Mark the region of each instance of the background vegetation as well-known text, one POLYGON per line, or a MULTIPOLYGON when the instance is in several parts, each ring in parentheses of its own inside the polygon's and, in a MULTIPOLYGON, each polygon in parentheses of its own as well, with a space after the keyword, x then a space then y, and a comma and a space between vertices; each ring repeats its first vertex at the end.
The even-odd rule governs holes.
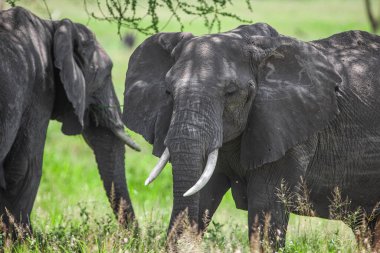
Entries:
MULTIPOLYGON (((120 230, 115 223, 98 172, 93 154, 81 136, 69 137, 60 133, 60 124, 52 121, 49 127, 44 157, 42 181, 34 207, 32 219, 36 236, 15 247, 16 251, 22 252, 33 251, 55 252, 90 251, 119 252, 119 250, 126 251, 156 252, 164 249, 165 232, 172 206, 172 184, 170 165, 153 185, 145 187, 143 183, 158 159, 151 155, 151 146, 136 134, 130 133, 143 149, 140 154, 127 148, 126 159, 126 171, 129 189, 136 213, 143 232, 143 239, 132 237, 129 232, 120 230)), ((319 39, 346 30, 370 30, 363 1, 353 0, 251 0, 253 12, 249 12, 245 0, 233 0, 232 11, 255 22, 266 22, 276 28, 280 33, 289 35, 305 40, 319 39)), ((347 226, 340 222, 291 215, 286 252, 353 252, 357 250, 353 234, 347 226)), ((69 18, 77 22, 87 24, 95 34, 114 62, 113 77, 119 100, 123 102, 124 81, 129 57, 133 50, 125 47, 117 33, 117 25, 88 18, 81 1, 71 0, 46 0, 53 19, 69 18)), ((193 247, 187 246, 182 249, 189 252, 208 249, 213 251, 240 252, 248 252, 247 225, 247 213, 236 209, 229 192, 225 197, 203 242, 193 247)), ((199 18, 185 18, 181 21, 185 26, 184 30, 197 34, 208 33, 208 28, 203 26, 204 20, 199 18)), ((17 3, 45 18, 49 15, 41 1, 21 1, 17 3)), ((171 13, 161 8, 160 12, 165 18, 157 25, 167 31, 177 31, 181 28, 177 22, 168 22, 171 13)), ((241 24, 238 20, 223 18, 222 31, 229 30, 241 24)), ((146 36, 122 29, 122 33, 129 32, 137 36, 137 45, 144 40, 146 36)), ((96 13, 96 0, 87 0, 88 8, 96 13)), ((11 250, 10 243, 0 237, 0 242, 7 252, 11 250)))

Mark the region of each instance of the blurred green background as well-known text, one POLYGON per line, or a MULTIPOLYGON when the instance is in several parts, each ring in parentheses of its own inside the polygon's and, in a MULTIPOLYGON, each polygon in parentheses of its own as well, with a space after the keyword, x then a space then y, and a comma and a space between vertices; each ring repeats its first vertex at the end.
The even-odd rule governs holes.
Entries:
MULTIPOLYGON (((78 217, 80 210, 78 203, 88 206, 95 216, 101 216, 111 212, 97 169, 94 157, 91 150, 85 143, 81 136, 68 137, 61 134, 59 122, 51 121, 48 131, 47 141, 45 148, 42 179, 33 211, 32 223, 45 229, 56 226, 62 222, 66 217, 78 217)), ((233 1, 233 7, 228 9, 255 22, 266 22, 283 34, 293 36, 303 40, 312 40, 326 37, 347 30, 370 30, 364 7, 364 1, 356 0, 258 0, 252 1, 253 12, 249 12, 243 0, 233 1)), ((170 164, 156 181, 148 187, 143 186, 146 178, 158 159, 151 155, 151 146, 139 135, 129 132, 132 136, 142 147, 143 151, 139 153, 127 148, 126 159, 126 172, 129 190, 139 222, 144 223, 145 218, 152 215, 161 219, 167 225, 172 206, 172 182, 170 164)), ((82 1, 70 0, 46 0, 54 19, 68 18, 74 21, 86 24, 95 34, 114 62, 113 75, 114 84, 121 104, 123 100, 124 82, 129 58, 133 50, 125 47, 117 33, 117 28, 115 24, 94 20, 85 13, 82 1)), ((347 244, 351 245, 355 244, 352 232, 341 222, 333 222, 315 218, 308 218, 292 215, 289 227, 289 237, 293 237, 311 234, 316 231, 338 233, 341 238, 346 238, 347 244)), ((229 192, 216 213, 215 220, 222 224, 228 221, 242 228, 244 234, 247 230, 247 213, 236 209, 229 192)), ((209 32, 203 25, 203 20, 183 17, 183 21, 186 31, 196 34, 203 34, 209 32)), ((47 12, 41 1, 21 1, 17 3, 27 8, 42 17, 48 18, 47 12)), ((225 18, 222 24, 222 32, 239 26, 239 22, 225 18)), ((178 31, 180 25, 171 21, 164 31, 178 31)), ((135 33, 137 40, 136 46, 144 40, 147 36, 123 29, 121 31, 135 33)), ((95 2, 88 0, 89 9, 95 9, 95 2)), ((162 18, 164 25, 169 18, 169 13, 166 19, 162 18)), ((165 15, 165 9, 160 14, 165 15)), ((10 7, 6 3, 5 8, 10 7)))

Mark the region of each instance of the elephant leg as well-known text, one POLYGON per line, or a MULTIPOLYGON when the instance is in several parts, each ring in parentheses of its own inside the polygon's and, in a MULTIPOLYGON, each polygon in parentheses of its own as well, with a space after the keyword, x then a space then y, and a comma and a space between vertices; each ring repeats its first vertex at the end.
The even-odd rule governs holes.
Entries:
POLYGON ((7 155, 4 161, 4 167, 6 184, 6 188, 1 191, 1 197, 7 201, 1 206, 1 211, 4 215, 4 220, 6 224, 12 223, 12 219, 10 219, 9 214, 13 216, 15 222, 29 230, 30 226, 30 215, 37 192, 40 181, 42 170, 42 163, 44 146, 49 117, 40 118, 41 115, 36 115, 23 120, 24 123, 19 130, 14 143, 10 151, 7 155))
POLYGON ((278 198, 276 194, 280 188, 282 178, 278 168, 267 166, 251 173, 248 183, 248 217, 249 237, 252 248, 259 248, 260 251, 262 246, 267 249, 269 248, 273 250, 285 247, 285 240, 287 227, 289 219, 289 214, 285 209, 284 205, 278 198))
MULTIPOLYGON (((289 210, 286 210, 283 202, 279 199, 278 194, 283 183, 289 187, 290 193, 299 192, 303 197, 308 186, 306 175, 310 162, 314 156, 318 141, 317 136, 314 136, 307 141, 289 150, 284 157, 275 162, 264 165, 261 167, 249 172, 248 177, 248 208, 249 232, 250 240, 253 244, 258 241, 260 246, 267 246, 275 250, 285 246, 286 231, 289 219, 289 210)), ((305 210, 305 215, 311 215, 314 210, 305 210)))
POLYGON ((265 185, 257 185, 256 190, 254 188, 255 194, 248 196, 248 216, 249 236, 250 242, 253 247, 268 247, 272 249, 277 249, 285 246, 286 229, 288 224, 289 216, 282 204, 277 201, 273 193, 276 192, 276 187, 265 185))
POLYGON ((380 217, 377 217, 376 220, 375 225, 373 230, 372 247, 374 252, 380 252, 380 217))
POLYGON ((361 224, 360 224, 355 228, 353 228, 353 232, 354 232, 357 243, 360 249, 362 247, 367 248, 371 248, 373 253, 374 252, 380 252, 380 215, 373 220, 368 222, 367 229, 367 230, 364 235, 360 233, 360 228, 361 224), (368 242, 367 239, 371 239, 368 242))
POLYGON ((198 224, 199 231, 202 232, 206 229, 214 214, 222 199, 224 195, 230 187, 230 182, 226 175, 219 173, 215 173, 205 187, 201 190, 200 195, 199 213, 198 224))
MULTIPOLYGON (((0 151, 0 189, 5 189, 6 187, 4 167, 4 161, 8 153, 9 153, 16 138, 21 119, 21 113, 18 108, 14 109, 14 112, 9 109, 10 108, 3 109, 2 105, 0 104, 1 113, 0 118, 0 144, 1 142, 0 151)), ((4 201, 0 201, 0 203, 2 202, 4 201)), ((1 198, 1 193, 0 196, 1 198)))

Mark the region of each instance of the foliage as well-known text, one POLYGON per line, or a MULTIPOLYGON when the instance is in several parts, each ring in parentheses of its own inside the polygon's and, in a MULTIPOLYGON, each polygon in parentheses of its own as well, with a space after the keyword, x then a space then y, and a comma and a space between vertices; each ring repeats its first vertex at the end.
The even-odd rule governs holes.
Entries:
POLYGON ((16 240, 11 240, 10 235, 7 231, 0 231, 0 243, 3 252, 93 252, 94 250, 98 252, 118 252, 121 250, 124 252, 161 252, 165 245, 164 237, 162 232, 164 229, 162 225, 150 221, 150 226, 139 232, 136 226, 132 226, 127 230, 117 224, 113 216, 109 214, 103 216, 99 218, 93 216, 93 210, 89 210, 89 206, 82 204, 78 204, 79 218, 75 219, 66 217, 60 221, 57 225, 46 230, 42 227, 35 229, 32 235, 24 236, 18 236, 16 240), (145 240, 137 240, 136 235, 137 235, 145 240))
POLYGON ((15 7, 17 2, 21 0, 6 0, 6 1, 10 6, 15 7))
MULTIPOLYGON (((103 6, 100 0, 96 0, 101 16, 97 16, 92 11, 91 16, 97 19, 104 19, 108 21, 112 21, 117 23, 119 33, 121 26, 125 26, 129 28, 135 29, 145 34, 149 34, 153 32, 159 32, 163 28, 159 28, 160 20, 159 9, 167 9, 171 15, 168 22, 170 22, 173 18, 180 26, 180 30, 183 30, 184 26, 182 22, 183 15, 187 15, 193 17, 199 17, 204 19, 204 25, 211 31, 216 25, 220 32, 222 22, 220 17, 228 17, 243 22, 249 22, 238 15, 224 10, 228 4, 232 5, 232 0, 199 0, 194 3, 184 0, 147 0, 143 2, 135 0, 105 0, 103 6), (149 17, 151 21, 148 26, 144 26, 140 23, 145 17, 149 17), (105 9, 109 12, 107 13, 103 10, 105 9)), ((245 0, 247 8, 252 11, 252 8, 249 0, 245 0)))
MULTIPOLYGON (((169 11, 170 17, 166 24, 174 20, 179 24, 181 32, 184 28, 184 25, 182 21, 183 15, 186 15, 195 18, 202 18, 204 21, 204 25, 210 32, 215 26, 220 32, 222 23, 222 17, 226 17, 237 20, 241 22, 249 22, 249 20, 242 18, 237 14, 231 12, 225 11, 226 5, 232 5, 232 0, 199 0, 194 3, 186 0, 147 0, 143 1, 131 0, 96 0, 100 15, 88 11, 86 1, 85 2, 86 10, 93 18, 117 23, 119 33, 122 26, 127 28, 134 29, 144 34, 156 33, 164 29, 166 25, 160 28, 159 25, 162 18, 159 11, 165 10, 169 11), (150 24, 145 26, 142 22, 146 18, 150 18, 150 24)), ((252 11, 250 0, 245 0, 248 9, 252 11)))
MULTIPOLYGON (((132 226, 127 229, 118 225, 111 213, 98 217, 94 215, 97 207, 85 203, 81 203, 76 206, 76 215, 71 217, 66 216, 57 224, 53 226, 44 225, 40 220, 36 225, 33 234, 28 236, 18 236, 16 240, 10 240, 10 234, 3 230, 0 221, 0 244, 1 252, 103 252, 167 252, 171 250, 178 250, 175 252, 250 252, 258 252, 248 244, 246 232, 236 224, 226 221, 222 224, 218 222, 212 221, 204 236, 200 237, 189 224, 186 220, 177 219, 176 223, 182 227, 183 234, 180 238, 176 238, 177 249, 170 248, 170 242, 167 238, 165 233, 167 225, 159 214, 142 214, 144 221, 143 225, 139 228, 132 226)), ((288 238, 286 247, 278 251, 280 252, 352 252, 357 249, 345 241, 337 230, 321 233, 317 230, 309 234, 301 235, 295 238, 288 238)), ((366 248, 359 252, 369 252, 366 248)), ((265 252, 273 252, 268 248, 265 252)))
MULTIPOLYGON (((226 6, 233 5, 232 0, 198 0, 193 2, 185 0, 146 0, 142 1, 134 0, 95 0, 97 7, 97 12, 89 10, 88 3, 92 0, 83 0, 86 13, 93 18, 118 24, 117 25, 119 36, 123 27, 136 30, 146 35, 159 32, 165 28, 173 20, 179 24, 179 29, 183 32, 184 26, 182 21, 185 15, 191 18, 202 18, 204 26, 210 31, 216 28, 220 32, 222 25, 222 19, 227 18, 247 23, 252 22, 242 17, 238 14, 226 10, 226 6), (164 12, 169 12, 170 17, 164 25, 160 28, 161 21, 169 16, 164 12), (144 20, 148 19, 148 25, 144 20), (161 15, 162 11, 165 14, 161 15)), ((15 7, 20 0, 5 0, 11 7, 15 7)), ((51 19, 51 14, 48 6, 45 0, 39 0, 42 1, 51 19)), ((250 0, 244 0, 248 10, 252 11, 250 0)))
MULTIPOLYGON (((331 194, 333 198, 329 198, 330 203, 329 206, 329 218, 332 220, 340 220, 350 227, 354 231, 357 242, 357 247, 360 252, 371 252, 372 231, 368 228, 371 222, 376 222, 377 215, 379 212, 380 203, 379 202, 374 205, 370 214, 366 213, 365 209, 359 206, 354 211, 350 201, 347 196, 344 200, 339 189, 336 186, 331 194)), ((310 200, 310 191, 308 190, 306 181, 301 176, 298 186, 294 187, 294 192, 290 190, 290 187, 286 184, 285 180, 282 180, 280 186, 277 190, 276 195, 279 202, 283 204, 287 212, 294 212, 298 214, 312 217, 317 215, 310 200)), ((298 238, 307 243, 308 247, 318 247, 317 245, 313 245, 313 243, 309 236, 298 238)), ((331 252, 331 249, 335 249, 337 241, 331 240, 328 244, 328 252, 331 252)), ((305 243, 298 245, 291 243, 291 247, 302 247, 305 243)))

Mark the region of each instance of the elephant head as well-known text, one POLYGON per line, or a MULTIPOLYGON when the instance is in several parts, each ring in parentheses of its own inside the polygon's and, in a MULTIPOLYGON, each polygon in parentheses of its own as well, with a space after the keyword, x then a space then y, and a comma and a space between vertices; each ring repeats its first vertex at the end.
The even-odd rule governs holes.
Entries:
POLYGON ((52 118, 62 122, 62 132, 68 135, 81 134, 94 152, 100 173, 107 195, 116 214, 120 214, 120 208, 123 208, 123 217, 117 217, 127 223, 134 219, 134 214, 127 188, 125 177, 124 156, 125 151, 124 143, 136 150, 140 150, 138 146, 124 133, 120 107, 113 85, 111 77, 112 61, 96 40, 92 32, 82 25, 73 23, 69 20, 54 22, 53 46, 55 71, 56 95, 52 118))
POLYGON ((241 136, 241 164, 246 169, 254 169, 264 164, 278 160, 288 149, 301 142, 317 131, 325 127, 327 122, 333 119, 337 113, 335 89, 341 79, 323 53, 310 44, 292 38, 280 36, 273 28, 263 23, 247 26, 242 26, 228 32, 197 37, 187 33, 161 33, 151 36, 140 45, 130 58, 126 82, 123 120, 129 128, 143 135, 146 140, 153 145, 153 154, 162 157, 146 183, 148 183, 156 177, 170 157, 173 168, 173 181, 174 205, 171 220, 171 225, 178 214, 187 208, 190 220, 197 221, 198 216, 199 190, 209 181, 217 162, 218 150, 225 143, 241 136))

